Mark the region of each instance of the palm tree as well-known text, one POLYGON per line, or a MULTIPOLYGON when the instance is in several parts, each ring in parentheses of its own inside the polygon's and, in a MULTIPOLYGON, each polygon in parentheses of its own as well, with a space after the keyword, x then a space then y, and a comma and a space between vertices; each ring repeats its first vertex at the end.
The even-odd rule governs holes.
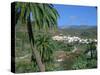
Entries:
POLYGON ((58 16, 59 16, 57 12, 53 6, 54 5, 49 4, 45 4, 33 3, 35 4, 31 3, 25 3, 17 2, 15 8, 16 14, 15 12, 16 18, 16 24, 17 24, 19 20, 22 24, 24 24, 27 29, 29 37, 30 43, 32 50, 33 53, 35 57, 37 63, 40 70, 41 71, 45 71, 45 67, 42 61, 42 59, 38 51, 37 49, 36 51, 36 46, 34 40, 35 42, 35 38, 34 36, 35 32, 33 30, 37 31, 40 30, 44 30, 44 32, 48 32, 46 31, 53 29, 55 30, 57 27, 57 20, 58 16))

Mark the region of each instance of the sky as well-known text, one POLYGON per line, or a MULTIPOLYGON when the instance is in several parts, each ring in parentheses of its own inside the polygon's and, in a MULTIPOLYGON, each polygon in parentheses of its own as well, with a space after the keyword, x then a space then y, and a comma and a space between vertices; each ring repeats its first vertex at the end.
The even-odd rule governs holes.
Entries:
POLYGON ((62 26, 69 25, 67 26, 74 25, 85 25, 92 26, 97 25, 97 11, 96 7, 84 6, 78 6, 74 5, 76 6, 72 5, 56 5, 58 4, 54 5, 54 8, 56 8, 60 16, 58 19, 58 26, 62 26))

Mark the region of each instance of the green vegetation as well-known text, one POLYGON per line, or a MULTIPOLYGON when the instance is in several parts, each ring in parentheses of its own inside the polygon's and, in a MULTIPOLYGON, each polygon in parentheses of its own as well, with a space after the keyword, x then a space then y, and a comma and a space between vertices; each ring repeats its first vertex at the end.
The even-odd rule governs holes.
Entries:
MULTIPOLYGON (((57 27, 57 20, 58 16, 59 16, 57 12, 54 8, 53 5, 49 4, 44 4, 34 3, 36 4, 28 3, 22 3, 20 2, 16 3, 15 9, 16 13, 15 12, 16 18, 16 24, 18 24, 19 20, 21 24, 24 28, 25 27, 26 30, 25 31, 24 29, 23 34, 26 34, 26 31, 27 29, 28 38, 29 36, 28 40, 29 39, 32 52, 32 54, 31 58, 33 62, 33 56, 35 60, 34 63, 36 62, 35 66, 38 66, 39 70, 40 72, 41 70, 41 72, 46 70, 45 67, 45 60, 51 59, 51 56, 53 55, 47 56, 46 56, 48 51, 52 54, 52 50, 51 52, 49 45, 51 45, 44 39, 47 39, 49 41, 48 37, 44 36, 42 38, 42 34, 41 37, 38 39, 35 39, 38 37, 34 36, 38 33, 36 32, 43 30, 44 33, 47 33, 48 31, 53 29, 54 31, 57 27), (39 44, 37 40, 40 40, 41 38, 42 43, 41 41, 39 44), (40 50, 39 52, 38 50, 38 46, 40 50), (45 50, 47 49, 48 47, 48 50, 45 50), (32 20, 33 18, 33 22, 32 20), (47 43, 47 47, 46 45, 47 43)), ((24 35, 20 35, 19 37, 23 37, 22 42, 22 49, 24 49, 24 45, 23 44, 25 43, 24 39, 24 35)))
POLYGON ((66 70, 81 69, 85 69, 96 68, 97 66, 97 50, 96 46, 97 44, 96 42, 92 42, 88 44, 81 44, 76 42, 68 43, 65 41, 56 41, 52 39, 52 35, 53 36, 57 34, 60 34, 74 36, 78 36, 84 38, 89 38, 96 39, 97 35, 96 32, 96 28, 84 29, 64 29, 60 29, 56 30, 57 28, 57 20, 59 16, 59 15, 55 8, 50 4, 41 4, 35 3, 37 4, 29 3, 23 3, 20 2, 16 3, 16 28, 16 39, 15 44, 16 42, 15 55, 15 65, 16 73, 31 72, 36 72, 51 71, 66 70))
POLYGON ((58 32, 55 34, 60 34, 73 36, 77 36, 81 38, 91 38, 92 39, 97 38, 97 27, 95 26, 96 27, 92 26, 94 27, 90 26, 89 28, 78 28, 80 27, 76 28, 62 28, 64 29, 60 28, 59 28, 58 32), (94 36, 93 37, 93 35, 94 35, 94 36))
POLYGON ((76 61, 73 66, 73 69, 86 69, 97 68, 97 52, 96 47, 94 42, 92 42, 88 44, 86 50, 81 54, 82 55, 78 57, 77 56, 76 61))

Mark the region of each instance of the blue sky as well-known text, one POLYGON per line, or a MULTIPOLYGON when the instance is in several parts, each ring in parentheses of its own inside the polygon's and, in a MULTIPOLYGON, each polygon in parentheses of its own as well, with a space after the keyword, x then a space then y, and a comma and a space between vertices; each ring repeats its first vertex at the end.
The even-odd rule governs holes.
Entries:
POLYGON ((69 25, 67 26, 72 25, 87 25, 92 26, 93 25, 97 25, 97 9, 94 7, 85 6, 81 6, 67 5, 54 5, 54 6, 57 10, 60 16, 58 20, 58 26, 62 26, 69 25))

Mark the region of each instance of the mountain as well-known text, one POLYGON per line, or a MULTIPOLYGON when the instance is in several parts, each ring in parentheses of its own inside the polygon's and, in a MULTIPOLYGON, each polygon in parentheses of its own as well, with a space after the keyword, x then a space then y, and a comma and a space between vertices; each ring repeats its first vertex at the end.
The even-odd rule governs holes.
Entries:
POLYGON ((97 26, 93 26, 85 25, 65 25, 57 27, 60 29, 86 29, 93 28, 97 28, 97 26))

